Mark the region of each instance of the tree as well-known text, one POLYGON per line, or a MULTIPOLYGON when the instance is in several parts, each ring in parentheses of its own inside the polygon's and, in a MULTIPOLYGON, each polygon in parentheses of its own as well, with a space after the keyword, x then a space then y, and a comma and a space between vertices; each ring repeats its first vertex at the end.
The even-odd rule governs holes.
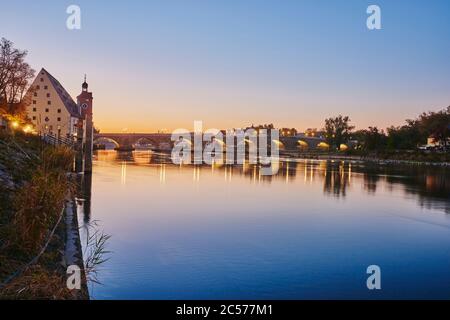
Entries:
POLYGON ((446 109, 442 110, 438 112, 432 112, 424 113, 419 116, 420 129, 421 133, 427 137, 432 137, 435 143, 439 143, 444 146, 447 146, 450 135, 450 106, 446 109))
POLYGON ((388 136, 387 147, 390 149, 401 149, 406 150, 416 149, 419 144, 424 143, 424 137, 420 131, 420 122, 417 120, 406 120, 406 124, 400 127, 396 127, 392 126, 387 128, 388 136))
POLYGON ((24 96, 29 86, 29 81, 34 78, 35 72, 25 60, 28 52, 14 48, 14 44, 10 41, 4 38, 0 39, 0 112, 12 115, 20 115, 25 117, 25 106, 30 98, 24 96))
POLYGON ((347 116, 340 115, 334 118, 329 118, 325 120, 325 127, 324 129, 327 141, 334 149, 339 149, 341 144, 348 141, 350 134, 354 127, 349 124, 351 119, 347 116))
POLYGON ((386 145, 386 140, 387 138, 383 130, 380 131, 377 127, 369 127, 368 129, 360 130, 354 133, 352 136, 357 139, 359 144, 363 150, 371 151, 384 149, 386 145))

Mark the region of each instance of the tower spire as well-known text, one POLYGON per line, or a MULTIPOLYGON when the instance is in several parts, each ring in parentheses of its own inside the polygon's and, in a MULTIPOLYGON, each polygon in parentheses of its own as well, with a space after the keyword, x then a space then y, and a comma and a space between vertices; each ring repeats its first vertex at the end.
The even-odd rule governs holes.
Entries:
POLYGON ((88 85, 86 81, 86 74, 84 74, 84 81, 82 85, 82 91, 87 91, 88 89, 88 85))

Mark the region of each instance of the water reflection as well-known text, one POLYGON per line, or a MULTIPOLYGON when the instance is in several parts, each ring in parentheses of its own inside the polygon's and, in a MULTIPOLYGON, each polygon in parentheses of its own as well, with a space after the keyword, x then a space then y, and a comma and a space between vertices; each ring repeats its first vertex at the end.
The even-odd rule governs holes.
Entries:
MULTIPOLYGON (((363 188, 369 195, 376 195, 379 182, 383 181, 390 185, 402 185, 406 193, 416 196, 421 206, 439 209, 450 214, 450 169, 443 167, 399 166, 379 165, 353 161, 349 162, 341 161, 297 160, 285 159, 279 163, 278 173, 274 175, 262 175, 260 166, 251 164, 247 161, 240 165, 192 165, 180 164, 179 168, 185 170, 192 170, 192 178, 194 182, 200 182, 202 170, 209 170, 213 174, 222 174, 225 181, 231 181, 234 174, 247 178, 253 183, 268 183, 282 180, 287 184, 295 182, 299 177, 306 184, 315 181, 323 181, 323 193, 328 196, 345 198, 349 188, 352 184, 352 174, 363 178, 363 188)), ((131 165, 138 166, 157 166, 160 179, 160 183, 164 184, 168 178, 166 171, 168 166, 173 166, 169 155, 164 153, 156 153, 149 151, 122 152, 100 151, 96 154, 97 161, 121 163, 121 183, 125 186, 127 179, 127 166, 131 165)), ((90 185, 92 177, 85 176, 86 186, 90 185)))
POLYGON ((344 163, 337 165, 333 164, 335 163, 327 162, 326 165, 324 175, 324 193, 330 195, 338 197, 345 197, 346 195, 347 188, 350 184, 350 176, 351 174, 350 167, 346 170, 344 163))
MULTIPOLYGON (((141 299, 228 299, 373 298, 373 293, 366 289, 366 267, 372 263, 382 266, 384 286, 379 298, 448 298, 450 278, 450 260, 448 255, 450 243, 450 216, 441 213, 450 213, 450 180, 448 168, 397 166, 377 166, 361 162, 286 159, 278 164, 276 176, 263 175, 259 166, 246 163, 239 165, 174 165, 167 154, 137 151, 125 153, 99 151, 96 155, 93 175, 83 177, 79 221, 101 221, 101 231, 112 235, 107 247, 114 253, 99 275, 102 286, 92 285, 90 293, 93 298, 141 299)), ((88 229, 81 234, 85 238, 96 231, 88 229)))
POLYGON ((77 177, 76 200, 77 204, 77 212, 82 216, 82 220, 85 224, 89 224, 91 217, 91 208, 92 186, 92 174, 78 174, 77 177))

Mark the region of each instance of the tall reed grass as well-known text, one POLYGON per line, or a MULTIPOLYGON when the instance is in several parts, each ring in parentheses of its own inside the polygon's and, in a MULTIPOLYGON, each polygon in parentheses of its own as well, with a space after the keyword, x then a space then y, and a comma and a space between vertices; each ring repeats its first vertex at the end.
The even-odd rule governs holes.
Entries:
POLYGON ((33 252, 40 248, 49 231, 56 222, 63 207, 65 197, 72 186, 67 176, 67 171, 69 171, 73 163, 73 153, 70 149, 63 147, 47 147, 43 149, 40 163, 32 175, 31 180, 26 182, 20 190, 15 195, 13 202, 15 213, 12 224, 14 229, 14 238, 16 245, 27 252, 33 252))
MULTIPOLYGON (((3 179, 9 179, 9 184, 13 183, 13 188, 0 184, 0 282, 4 280, 25 264, 39 252, 46 242, 61 213, 66 195, 74 186, 67 173, 72 170, 74 155, 72 150, 62 146, 55 147, 44 144, 40 138, 18 133, 13 134, 0 131, 0 167, 3 179)), ((15 278, 7 286, 0 290, 0 299, 5 298, 71 298, 72 294, 65 288, 64 275, 60 270, 61 252, 60 252, 64 237, 64 226, 60 225, 50 242, 49 249, 41 257, 38 264, 33 265, 20 276, 15 278)))

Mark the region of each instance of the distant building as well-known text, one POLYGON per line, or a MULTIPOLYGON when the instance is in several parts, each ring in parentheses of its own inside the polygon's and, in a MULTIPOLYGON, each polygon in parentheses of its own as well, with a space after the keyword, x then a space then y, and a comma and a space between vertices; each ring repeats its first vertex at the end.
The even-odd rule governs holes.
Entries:
MULTIPOLYGON (((427 145, 424 147, 431 148, 436 148, 445 146, 445 144, 440 141, 436 141, 433 137, 428 137, 427 140, 427 145)), ((447 143, 448 146, 450 143, 450 138, 448 138, 447 143)))
POLYGON ((29 96, 27 108, 27 114, 36 130, 39 134, 49 134, 59 138, 61 137, 70 138, 76 136, 77 130, 77 123, 84 118, 82 112, 81 105, 74 102, 74 101, 58 80, 42 67, 27 93, 29 96))
POLYGON ((283 128, 281 129, 280 130, 280 135, 283 137, 289 137, 296 136, 298 134, 296 129, 294 128, 283 128))
POLYGON ((309 137, 313 137, 324 138, 325 136, 325 132, 321 131, 319 131, 315 128, 309 128, 305 130, 304 135, 304 136, 309 137))
POLYGON ((259 125, 255 126, 253 123, 250 127, 247 127, 243 129, 245 131, 249 129, 252 129, 256 131, 257 132, 259 132, 260 129, 264 129, 269 130, 274 129, 274 125, 273 124, 269 124, 259 125))

